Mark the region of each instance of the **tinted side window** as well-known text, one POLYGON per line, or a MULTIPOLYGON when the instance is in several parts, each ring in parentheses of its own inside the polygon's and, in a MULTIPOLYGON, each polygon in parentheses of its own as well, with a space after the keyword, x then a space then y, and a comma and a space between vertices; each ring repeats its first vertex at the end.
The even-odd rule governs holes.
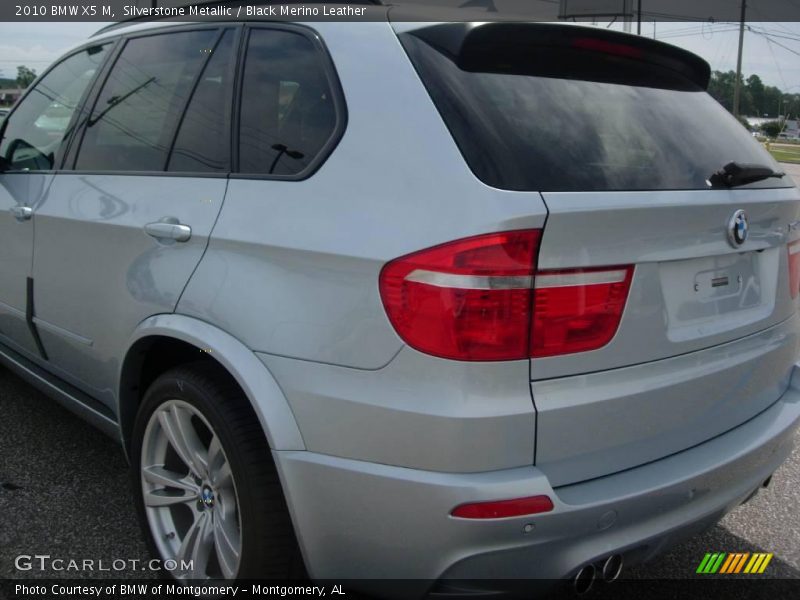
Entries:
POLYGON ((88 48, 69 57, 56 66, 42 78, 18 106, 8 121, 0 146, 0 153, 15 169, 48 170, 53 168, 57 152, 69 133, 68 128, 74 112, 97 70, 105 58, 110 44, 88 48))
POLYGON ((251 32, 248 44, 242 90, 239 148, 239 170, 244 173, 286 175, 294 175, 304 170, 316 157, 333 134, 336 126, 336 113, 333 94, 327 77, 322 54, 309 39, 300 34, 281 30, 256 29, 251 32))
POLYGON ((196 78, 205 61, 218 34, 217 30, 204 30, 159 35, 128 40, 100 93, 87 125, 75 167, 81 170, 140 171, 164 171, 173 135, 196 78))
POLYGON ((229 170, 228 161, 230 152, 229 131, 230 99, 235 68, 233 48, 234 32, 229 30, 224 35, 215 49, 192 96, 190 103, 184 116, 171 154, 168 167, 168 171, 205 172, 225 172, 229 170))

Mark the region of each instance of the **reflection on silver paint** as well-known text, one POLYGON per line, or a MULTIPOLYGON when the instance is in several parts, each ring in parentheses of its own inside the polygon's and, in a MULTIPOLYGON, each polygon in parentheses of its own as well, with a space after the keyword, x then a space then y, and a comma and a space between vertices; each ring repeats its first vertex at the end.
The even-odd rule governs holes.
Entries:
MULTIPOLYGON (((539 269, 635 264, 636 268, 620 327, 608 346, 594 351, 533 360, 531 366, 532 380, 540 380, 658 360, 707 348, 764 330, 788 318, 797 309, 788 290, 788 266, 785 231, 786 224, 800 217, 800 191, 796 188, 747 190, 639 192, 549 193, 543 195, 550 212, 539 250, 539 269), (703 282, 696 279, 701 272, 735 261, 742 251, 751 256, 757 273, 730 271, 730 276, 743 275, 742 294, 734 298, 701 301, 703 282), (750 230, 747 242, 736 251, 728 244, 726 226, 733 207, 741 207, 748 212, 750 230)), ((728 294, 730 288, 718 288, 713 294, 728 294)))
POLYGON ((42 328, 40 334, 54 368, 73 385, 92 395, 98 396, 113 409, 121 349, 138 324, 153 314, 172 312, 185 285, 201 257, 224 196, 226 180, 217 178, 167 177, 131 175, 97 175, 58 173, 45 199, 36 211, 36 242, 33 276, 36 283, 36 316, 51 327, 42 328), (173 216, 192 226, 193 234, 187 243, 165 246, 146 234, 144 226, 166 216, 173 216), (198 202, 201 197, 215 198, 213 203, 198 202), (81 343, 81 339, 92 340, 91 345, 81 343))
POLYGON ((733 428, 772 405, 785 392, 800 349, 799 317, 795 315, 785 322, 758 334, 705 350, 668 359, 626 368, 531 383, 537 410, 537 464, 556 486, 600 476, 653 460, 688 448, 733 428))
POLYGON ((390 26, 385 23, 365 23, 344 29, 335 23, 314 23, 331 54, 346 97, 348 114, 347 128, 335 151, 313 177, 297 182, 232 179, 209 248, 180 301, 179 311, 217 324, 256 351, 362 369, 378 369, 388 364, 403 345, 387 319, 378 291, 378 274, 388 260, 451 240, 494 231, 543 227, 546 213, 540 194, 499 191, 483 185, 470 171, 390 26), (363 61, 363 48, 370 48, 370 61, 363 61), (392 143, 373 143, 376 138, 392 143))
POLYGON ((316 174, 302 181, 60 173, 0 175, 0 322, 0 358, 66 404, 78 402, 9 356, 5 343, 11 335, 22 348, 34 349, 24 319, 26 277, 36 281, 36 314, 52 372, 109 406, 127 433, 137 404, 136 374, 126 361, 159 335, 180 340, 217 359, 243 389, 271 446, 311 577, 434 577, 567 576, 575 567, 651 539, 660 544, 708 524, 758 486, 785 458, 800 412, 800 371, 796 366, 800 322, 787 285, 787 224, 800 220, 800 193, 797 189, 545 194, 501 191, 482 184, 473 176, 389 25, 378 22, 343 28, 340 23, 315 23, 335 63, 348 103, 348 126, 338 148, 316 174), (470 363, 434 358, 405 346, 388 321, 378 292, 378 275, 386 261, 441 243, 488 232, 545 227, 538 260, 540 270, 636 265, 628 301, 617 335, 604 349, 530 361, 470 363), (540 494, 553 498, 554 512, 535 516, 535 534, 523 537, 519 518, 475 524, 447 517, 454 506, 466 502, 540 494), (192 229, 187 242, 165 244, 147 235, 145 226, 169 216, 192 229), (736 206, 750 215, 750 235, 739 251, 728 245, 724 223, 736 206), (23 204, 35 208, 33 220, 18 223, 7 211, 23 204), (596 525, 608 511, 618 511, 619 520, 603 532, 596 525), (712 282, 724 276, 730 284, 713 288, 712 282))
POLYGON ((25 319, 26 314, 27 278, 30 277, 33 257, 34 229, 34 219, 18 220, 12 212, 19 207, 36 207, 47 190, 52 180, 53 175, 45 174, 15 172, 17 173, 0 173, 0 340, 6 339, 15 344, 16 349, 26 353, 27 358, 38 356, 38 351, 25 319))

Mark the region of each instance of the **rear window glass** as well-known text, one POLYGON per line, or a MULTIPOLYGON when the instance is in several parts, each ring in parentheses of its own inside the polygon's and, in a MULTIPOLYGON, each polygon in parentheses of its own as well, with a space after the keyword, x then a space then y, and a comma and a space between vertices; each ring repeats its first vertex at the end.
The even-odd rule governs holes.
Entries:
MULTIPOLYGON (((731 161, 762 164, 780 171, 780 167, 750 134, 705 91, 671 71, 642 78, 642 65, 636 66, 629 83, 610 58, 604 66, 604 56, 597 53, 579 69, 560 70, 550 65, 539 75, 506 73, 503 64, 491 65, 491 59, 483 56, 478 69, 462 70, 453 59, 413 34, 407 33, 400 37, 420 76, 471 169, 486 184, 503 189, 529 191, 685 190, 708 189, 707 177, 731 161), (606 75, 586 81, 587 66, 606 75), (614 78, 606 77, 613 66, 614 78)), ((790 187, 789 177, 753 183, 746 187, 790 187)))

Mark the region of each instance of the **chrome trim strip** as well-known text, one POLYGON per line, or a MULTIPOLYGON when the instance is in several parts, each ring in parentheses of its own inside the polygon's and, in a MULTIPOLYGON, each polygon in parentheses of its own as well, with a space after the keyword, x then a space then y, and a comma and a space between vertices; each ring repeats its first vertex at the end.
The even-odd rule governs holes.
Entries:
POLYGON ((435 287, 467 289, 490 290, 530 289, 532 285, 532 276, 486 276, 464 275, 431 271, 423 269, 417 269, 406 275, 405 280, 430 285, 435 287))
POLYGON ((602 284, 619 283, 624 281, 627 275, 627 269, 616 269, 618 270, 581 272, 569 273, 555 273, 549 274, 545 272, 536 275, 534 288, 538 289, 543 289, 557 287, 569 287, 602 284))

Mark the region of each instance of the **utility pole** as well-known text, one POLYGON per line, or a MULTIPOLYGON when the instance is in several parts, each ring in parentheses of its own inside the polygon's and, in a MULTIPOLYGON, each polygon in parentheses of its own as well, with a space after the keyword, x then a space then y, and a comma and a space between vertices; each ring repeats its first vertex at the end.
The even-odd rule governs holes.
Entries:
POLYGON ((745 28, 746 8, 746 0, 742 0, 741 5, 741 12, 738 49, 737 67, 734 91, 733 111, 733 115, 738 118, 740 115, 740 103, 742 72, 742 62, 744 35, 745 28))
POLYGON ((633 16, 632 11, 633 11, 632 4, 633 0, 625 0, 623 4, 623 31, 626 33, 630 33, 632 28, 632 20, 633 16))
POLYGON ((642 0, 638 0, 637 11, 637 35, 641 35, 642 15, 642 0))

